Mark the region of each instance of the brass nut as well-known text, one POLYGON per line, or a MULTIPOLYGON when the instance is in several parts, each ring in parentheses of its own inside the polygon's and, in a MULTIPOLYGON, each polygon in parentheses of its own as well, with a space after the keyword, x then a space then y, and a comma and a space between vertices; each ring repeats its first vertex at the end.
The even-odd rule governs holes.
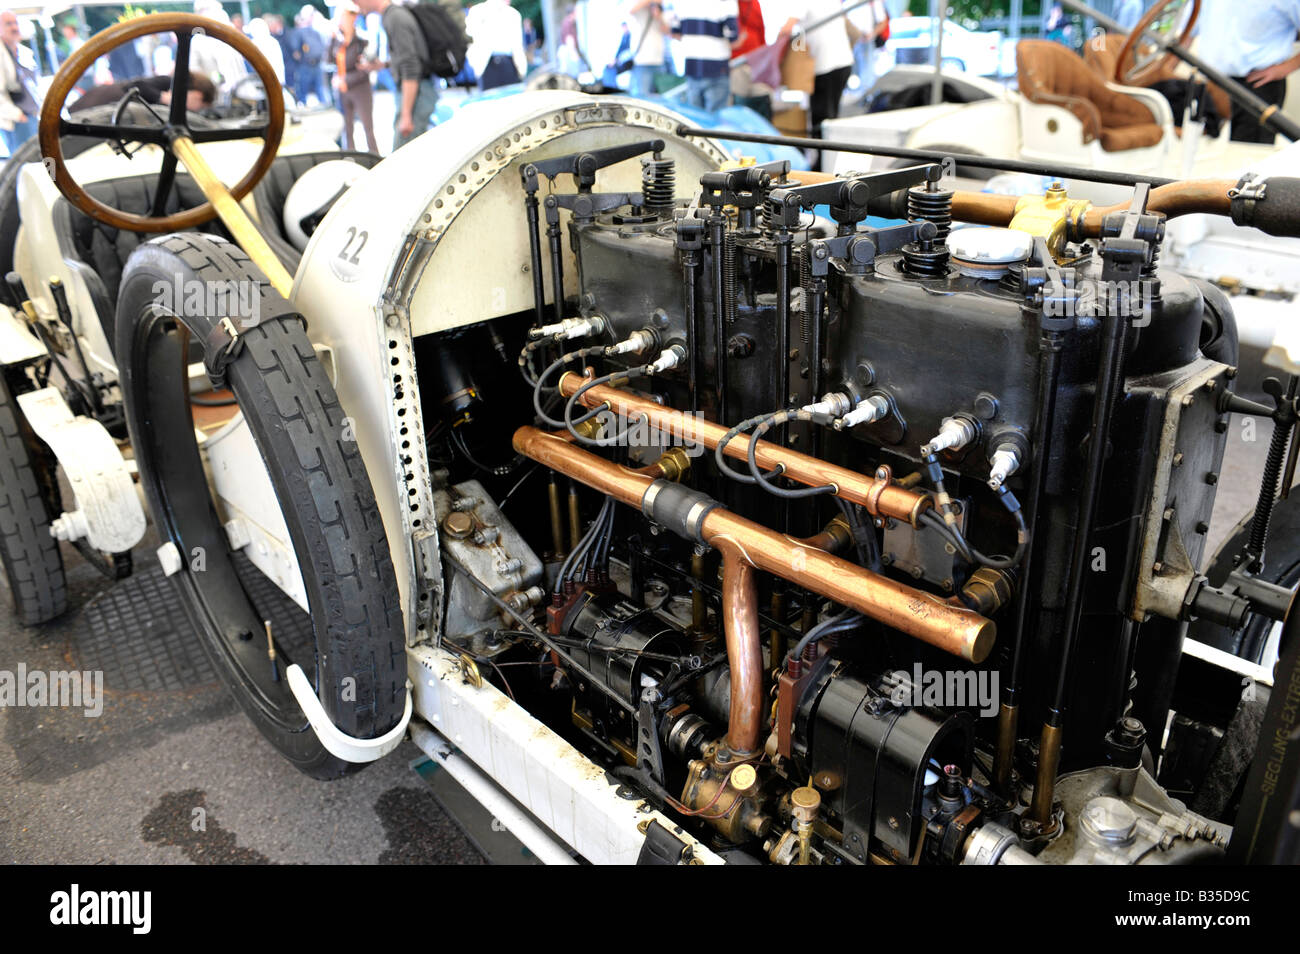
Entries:
POLYGON ((691 464, 689 454, 681 447, 671 447, 657 460, 663 479, 674 482, 681 482, 689 473, 691 464))

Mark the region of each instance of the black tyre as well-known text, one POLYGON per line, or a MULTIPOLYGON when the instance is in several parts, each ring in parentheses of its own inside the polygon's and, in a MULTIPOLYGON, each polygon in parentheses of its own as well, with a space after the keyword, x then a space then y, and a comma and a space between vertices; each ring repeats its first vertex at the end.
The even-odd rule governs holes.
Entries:
POLYGON ((50 535, 52 515, 46 493, 49 475, 43 472, 45 461, 42 447, 27 426, 4 378, 0 374, 0 555, 7 579, 9 596, 15 617, 26 626, 40 625, 62 614, 67 608, 67 585, 58 541, 50 535))
POLYGON ((132 253, 123 275, 116 316, 116 355, 138 467, 161 540, 174 543, 182 555, 182 569, 173 576, 195 627, 221 675, 260 730, 299 770, 318 778, 335 778, 360 767, 330 756, 317 739, 288 688, 282 667, 299 662, 331 719, 344 734, 371 739, 391 730, 402 717, 406 698, 404 632, 391 556, 368 476, 333 389, 298 319, 283 317, 293 311, 236 245, 207 236, 184 232, 145 243, 132 253), (192 288, 184 282, 235 282, 257 289, 261 323, 241 329, 242 350, 229 366, 228 380, 267 469, 297 556, 310 610, 311 646, 296 659, 277 642, 279 672, 269 662, 262 622, 266 610, 253 604, 214 506, 193 432, 180 327, 201 343, 225 316, 241 327, 239 316, 220 314, 176 314, 155 301, 154 286, 192 288), (200 547, 203 563, 190 559, 200 547))

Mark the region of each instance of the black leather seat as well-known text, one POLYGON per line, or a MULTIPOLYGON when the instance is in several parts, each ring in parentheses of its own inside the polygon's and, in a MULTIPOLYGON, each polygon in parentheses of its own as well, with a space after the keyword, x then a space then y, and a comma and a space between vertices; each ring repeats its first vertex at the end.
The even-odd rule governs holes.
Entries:
MULTIPOLYGON (((61 254, 68 266, 83 278, 95 303, 96 309, 108 340, 112 341, 115 310, 122 274, 131 252, 152 235, 116 229, 94 220, 61 198, 56 202, 53 214, 61 254)), ((331 151, 278 157, 254 191, 253 200, 264 238, 290 273, 295 273, 302 254, 290 243, 283 227, 283 203, 297 177, 320 162, 349 157, 370 168, 381 159, 373 154, 331 151)), ((154 173, 85 184, 85 191, 94 198, 115 209, 139 215, 149 215, 159 176, 154 173)), ((201 204, 206 200, 190 176, 179 172, 163 213, 169 214, 201 204)), ((232 237, 217 218, 193 229, 228 239, 232 237)))

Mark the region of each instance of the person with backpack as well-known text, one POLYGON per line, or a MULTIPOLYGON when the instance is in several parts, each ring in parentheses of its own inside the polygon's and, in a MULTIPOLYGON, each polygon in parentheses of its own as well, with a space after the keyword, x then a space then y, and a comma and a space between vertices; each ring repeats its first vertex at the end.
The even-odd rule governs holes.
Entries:
POLYGON ((519 82, 527 70, 527 59, 524 47, 522 16, 512 6, 509 0, 485 0, 467 10, 466 29, 472 41, 468 54, 470 63, 478 77, 480 90, 484 91, 519 82))
POLYGON ((326 86, 323 65, 327 50, 325 38, 315 25, 317 11, 311 5, 304 5, 295 19, 295 29, 289 34, 294 77, 293 92, 300 105, 307 105, 307 95, 314 95, 322 106, 333 102, 326 86))
POLYGON ((469 43, 462 25, 441 3, 425 3, 408 6, 395 4, 390 0, 356 0, 362 13, 379 13, 388 39, 390 56, 389 67, 399 86, 399 103, 395 119, 394 150, 427 130, 439 96, 439 78, 453 77, 464 68, 469 43))

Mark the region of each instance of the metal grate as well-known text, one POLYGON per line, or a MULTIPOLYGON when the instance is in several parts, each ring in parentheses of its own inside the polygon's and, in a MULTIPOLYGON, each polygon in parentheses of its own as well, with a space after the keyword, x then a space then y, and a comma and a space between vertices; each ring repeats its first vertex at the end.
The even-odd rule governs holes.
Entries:
MULTIPOLYGON (((74 658, 81 669, 103 671, 106 686, 118 692, 178 691, 216 683, 217 674, 192 627, 173 584, 163 576, 160 566, 153 565, 116 584, 89 604, 85 611, 85 625, 78 627, 71 638, 74 658)), ((259 612, 272 620, 278 652, 301 666, 310 680, 314 681, 315 657, 310 617, 241 554, 235 554, 235 562, 243 587, 259 612)))

